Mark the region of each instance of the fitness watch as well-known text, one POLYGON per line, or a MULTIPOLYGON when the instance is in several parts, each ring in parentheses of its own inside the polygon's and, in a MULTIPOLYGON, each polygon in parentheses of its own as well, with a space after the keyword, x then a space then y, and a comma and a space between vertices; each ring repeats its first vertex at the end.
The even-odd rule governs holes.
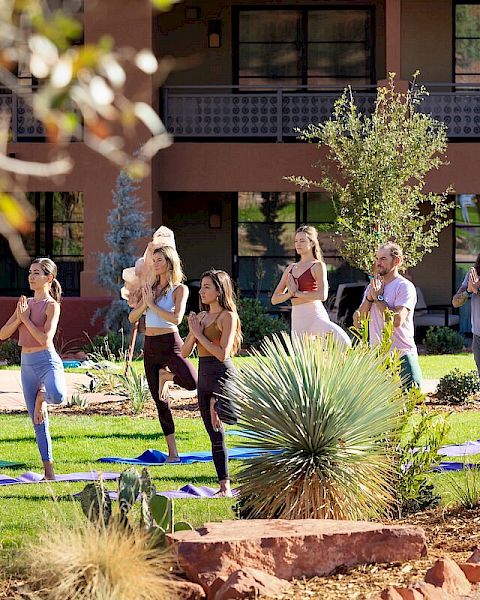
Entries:
POLYGON ((385 301, 384 296, 380 294, 380 295, 377 296, 377 300, 380 301, 385 301))

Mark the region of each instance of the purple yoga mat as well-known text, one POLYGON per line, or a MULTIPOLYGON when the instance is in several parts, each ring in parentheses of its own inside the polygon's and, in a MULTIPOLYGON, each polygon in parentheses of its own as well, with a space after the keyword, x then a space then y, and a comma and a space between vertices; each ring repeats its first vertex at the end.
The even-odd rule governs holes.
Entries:
MULTIPOLYGON (((157 491, 157 495, 162 495, 174 499, 190 499, 213 498, 218 498, 221 496, 216 496, 218 489, 205 486, 200 486, 198 487, 191 484, 187 484, 177 490, 163 491, 157 491)), ((118 499, 118 493, 115 491, 109 491, 108 493, 111 499, 114 500, 118 499)), ((232 490, 234 498, 237 494, 237 490, 232 490)))
POLYGON ((102 476, 103 480, 116 480, 120 475, 120 473, 110 472, 105 472, 101 473, 96 471, 91 471, 87 472, 83 472, 59 475, 56 475, 55 481, 51 480, 45 480, 43 475, 33 472, 27 472, 17 477, 13 477, 0 474, 0 485, 24 484, 41 483, 67 482, 84 481, 97 481, 102 476))
POLYGON ((456 445, 454 444, 444 446, 439 449, 438 454, 439 454, 451 457, 458 457, 467 455, 480 454, 480 440, 475 441, 468 441, 464 443, 456 445))

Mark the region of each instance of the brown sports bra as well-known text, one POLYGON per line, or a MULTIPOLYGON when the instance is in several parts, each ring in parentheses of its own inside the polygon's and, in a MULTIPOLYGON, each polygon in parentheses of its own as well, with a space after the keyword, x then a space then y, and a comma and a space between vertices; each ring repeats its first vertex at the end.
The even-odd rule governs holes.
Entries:
MULTIPOLYGON (((219 346, 222 333, 219 329, 217 323, 216 323, 218 318, 223 311, 220 311, 215 318, 209 325, 204 328, 203 332, 206 338, 214 344, 219 346)), ((208 357, 213 356, 201 343, 197 341, 197 349, 199 357, 208 357)))

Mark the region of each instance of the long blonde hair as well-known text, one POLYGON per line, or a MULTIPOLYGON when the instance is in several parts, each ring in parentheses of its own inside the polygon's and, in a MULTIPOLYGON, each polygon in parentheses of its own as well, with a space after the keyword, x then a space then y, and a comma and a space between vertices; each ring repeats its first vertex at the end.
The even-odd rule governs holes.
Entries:
POLYGON ((318 232, 316 228, 310 225, 303 224, 296 230, 295 234, 300 233, 304 233, 312 245, 312 253, 315 259, 318 260, 323 261, 323 257, 318 237, 318 232))
MULTIPOLYGON (((161 291, 161 295, 165 295, 176 285, 180 284, 185 280, 181 260, 175 248, 168 246, 164 246, 154 250, 153 254, 161 254, 167 262, 167 284, 161 291)), ((157 277, 152 287, 155 289, 159 286, 160 281, 160 277, 157 277)))
MULTIPOLYGON (((234 341, 232 349, 232 356, 237 353, 241 346, 243 337, 241 329, 241 325, 237 310, 235 294, 232 281, 229 275, 223 270, 210 269, 201 274, 200 281, 206 277, 210 278, 219 294, 218 301, 222 308, 236 314, 236 329, 234 341)), ((200 311, 210 311, 210 306, 202 303, 200 298, 200 311)))
POLYGON ((60 282, 56 279, 58 269, 56 264, 50 259, 45 257, 37 258, 32 261, 31 265, 35 264, 39 264, 42 270, 45 275, 53 275, 53 279, 51 283, 50 281, 49 292, 50 296, 58 303, 62 302, 61 301, 62 289, 60 282))

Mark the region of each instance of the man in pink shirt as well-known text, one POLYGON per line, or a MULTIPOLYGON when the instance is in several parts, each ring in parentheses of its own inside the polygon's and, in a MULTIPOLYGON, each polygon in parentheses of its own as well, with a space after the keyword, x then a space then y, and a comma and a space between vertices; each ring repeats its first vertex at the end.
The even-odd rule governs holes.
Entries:
POLYGON ((414 385, 420 387, 422 378, 414 336, 414 329, 413 316, 417 298, 415 287, 412 283, 400 274, 398 270, 403 261, 403 252, 399 245, 392 242, 388 242, 378 248, 376 255, 375 266, 376 275, 366 289, 362 303, 356 313, 355 323, 360 318, 370 313, 369 334, 370 345, 374 347, 379 343, 384 322, 384 312, 387 308, 394 312, 392 348, 397 349, 401 358, 401 374, 404 387, 408 388, 414 385))

